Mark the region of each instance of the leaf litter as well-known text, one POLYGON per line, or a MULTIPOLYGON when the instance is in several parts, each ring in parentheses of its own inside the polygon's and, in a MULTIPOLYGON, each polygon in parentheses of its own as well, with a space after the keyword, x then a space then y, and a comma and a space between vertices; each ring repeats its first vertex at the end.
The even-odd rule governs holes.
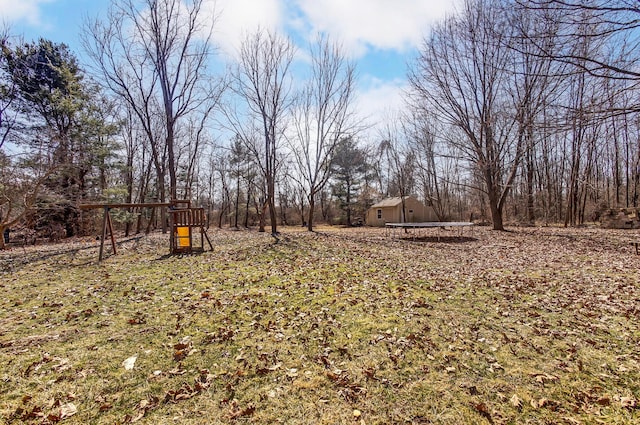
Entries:
POLYGON ((3 301, 0 316, 1 416, 7 423, 159 423, 170 417, 182 423, 201 424, 203 411, 209 423, 403 423, 632 423, 639 420, 640 345, 640 258, 629 249, 630 232, 593 229, 528 228, 496 233, 479 227, 463 239, 411 235, 395 238, 378 229, 343 229, 326 227, 313 234, 286 227, 277 242, 267 235, 246 231, 215 231, 215 250, 198 256, 165 257, 166 242, 160 234, 121 247, 119 254, 98 264, 85 241, 38 250, 1 251, 3 301), (130 359, 138 352, 128 371, 122 359, 130 359))

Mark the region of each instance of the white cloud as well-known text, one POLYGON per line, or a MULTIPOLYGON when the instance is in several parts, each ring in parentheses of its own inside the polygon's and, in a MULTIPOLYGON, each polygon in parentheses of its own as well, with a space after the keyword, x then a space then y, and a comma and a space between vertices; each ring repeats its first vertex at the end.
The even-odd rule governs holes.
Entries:
POLYGON ((404 92, 407 87, 407 81, 399 79, 387 81, 372 77, 368 77, 363 80, 367 87, 358 89, 355 107, 367 128, 363 135, 363 139, 374 139, 378 137, 378 133, 386 124, 385 120, 397 115, 403 109, 404 101, 404 92))
POLYGON ((294 0, 308 19, 311 32, 327 32, 341 39, 345 46, 355 55, 363 55, 368 48, 406 50, 418 46, 428 27, 435 21, 444 17, 446 13, 452 11, 457 1, 445 0, 418 1, 414 0, 294 0))
POLYGON ((53 0, 0 0, 0 19, 6 23, 10 24, 19 21, 24 21, 30 25, 36 26, 41 24, 40 10, 39 9, 41 4, 50 2, 53 0))
POLYGON ((282 0, 210 0, 207 5, 208 9, 215 12, 217 19, 214 28, 214 42, 228 55, 235 56, 242 41, 249 34, 260 28, 274 30, 281 26, 284 13, 282 0))
POLYGON ((392 49, 405 52, 417 46, 431 24, 453 10, 454 6, 460 0, 432 0, 428 1, 404 0, 209 0, 208 5, 209 10, 214 10, 218 18, 215 29, 215 40, 225 53, 234 55, 246 35, 259 27, 272 30, 283 30, 287 28, 296 32, 304 39, 311 39, 319 32, 324 32, 341 41, 346 49, 354 56, 362 56, 370 49, 392 49))

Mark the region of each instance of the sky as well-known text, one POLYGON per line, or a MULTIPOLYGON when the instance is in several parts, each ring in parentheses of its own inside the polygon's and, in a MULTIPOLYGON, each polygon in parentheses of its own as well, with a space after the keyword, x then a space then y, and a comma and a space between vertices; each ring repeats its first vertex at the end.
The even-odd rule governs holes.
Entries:
MULTIPOLYGON (((309 40, 319 33, 323 32, 340 41, 349 57, 355 61, 358 75, 357 109, 371 124, 382 121, 402 106, 402 91, 406 88, 407 66, 412 60, 431 25, 454 11, 457 0, 206 0, 208 8, 214 9, 218 19, 214 30, 221 57, 231 61, 244 35, 259 27, 276 30, 289 35, 303 52, 309 40)), ((11 34, 24 37, 26 41, 36 40, 40 37, 68 45, 83 64, 83 52, 79 36, 84 20, 105 17, 111 0, 0 0, 0 22, 9 26, 11 34)))

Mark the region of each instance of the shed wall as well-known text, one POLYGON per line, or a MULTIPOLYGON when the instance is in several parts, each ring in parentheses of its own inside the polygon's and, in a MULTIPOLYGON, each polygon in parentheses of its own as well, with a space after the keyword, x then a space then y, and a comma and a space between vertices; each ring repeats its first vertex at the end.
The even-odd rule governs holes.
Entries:
POLYGON ((406 214, 406 218, 402 220, 402 204, 386 207, 372 207, 367 211, 366 220, 366 225, 381 227, 386 223, 399 222, 423 222, 438 221, 436 214, 432 207, 423 205, 420 201, 413 197, 409 197, 405 200, 406 214), (378 219, 378 210, 382 216, 378 219))

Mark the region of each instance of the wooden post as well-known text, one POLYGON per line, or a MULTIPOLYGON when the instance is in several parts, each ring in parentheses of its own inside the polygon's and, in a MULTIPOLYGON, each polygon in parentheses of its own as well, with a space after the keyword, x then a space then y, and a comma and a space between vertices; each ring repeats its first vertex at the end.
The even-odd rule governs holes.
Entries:
POLYGON ((99 261, 102 261, 103 257, 104 247, 104 242, 107 236, 107 232, 108 230, 111 241, 113 253, 115 256, 116 252, 116 247, 113 229, 112 223, 110 215, 110 209, 108 206, 104 206, 103 219, 102 233, 100 246, 99 253, 99 261))
POLYGON ((115 255, 117 254, 116 249, 116 245, 113 227, 112 225, 112 221, 110 215, 110 210, 108 207, 106 212, 108 225, 112 247, 112 254, 115 255))
POLYGON ((175 218, 173 212, 172 214, 173 206, 168 207, 170 210, 168 216, 169 214, 169 229, 170 233, 169 237, 170 241, 170 254, 175 254, 176 252, 176 246, 177 242, 176 237, 174 233, 176 231, 175 224, 175 218))
POLYGON ((188 231, 189 243, 189 247, 190 253, 193 249, 193 210, 189 208, 188 213, 187 211, 188 223, 188 231))

